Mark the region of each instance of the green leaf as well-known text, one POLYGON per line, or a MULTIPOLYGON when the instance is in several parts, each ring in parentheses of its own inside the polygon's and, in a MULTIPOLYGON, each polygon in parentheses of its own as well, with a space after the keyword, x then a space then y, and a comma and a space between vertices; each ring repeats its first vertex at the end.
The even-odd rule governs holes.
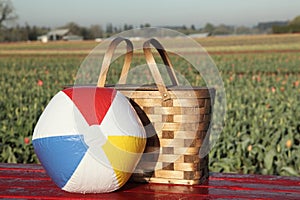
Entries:
POLYGON ((290 175, 295 176, 299 176, 299 173, 294 170, 293 168, 289 167, 282 167, 281 169, 281 173, 283 171, 288 173, 290 175))
POLYGON ((264 165, 267 170, 271 170, 272 168, 274 157, 276 154, 275 150, 274 149, 270 149, 266 154, 264 160, 264 165))

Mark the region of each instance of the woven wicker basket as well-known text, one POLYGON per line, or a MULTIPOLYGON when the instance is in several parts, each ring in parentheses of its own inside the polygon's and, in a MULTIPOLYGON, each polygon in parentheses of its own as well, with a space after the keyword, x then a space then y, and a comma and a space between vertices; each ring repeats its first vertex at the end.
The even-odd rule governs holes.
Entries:
POLYGON ((211 118, 212 106, 215 90, 206 88, 178 86, 178 82, 174 72, 173 67, 167 54, 162 45, 156 39, 150 39, 144 43, 143 48, 146 60, 156 84, 147 86, 139 87, 125 84, 126 80, 126 76, 129 69, 133 50, 131 42, 123 38, 116 38, 109 47, 104 59, 98 82, 98 87, 104 87, 106 76, 114 50, 120 42, 126 41, 127 45, 127 51, 121 77, 118 85, 114 87, 130 99, 133 106, 137 112, 145 128, 148 137, 145 151, 132 177, 133 180, 143 182, 183 184, 191 185, 200 183, 208 177, 208 155, 203 158, 199 158, 199 151, 209 128, 211 118), (156 48, 168 69, 168 73, 172 82, 172 86, 166 87, 163 81, 150 48, 150 43, 156 48))

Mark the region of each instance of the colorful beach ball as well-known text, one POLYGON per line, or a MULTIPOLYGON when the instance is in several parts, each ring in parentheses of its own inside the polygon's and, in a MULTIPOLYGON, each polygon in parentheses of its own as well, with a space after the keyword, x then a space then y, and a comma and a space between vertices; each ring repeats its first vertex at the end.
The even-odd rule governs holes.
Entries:
POLYGON ((126 183, 137 164, 145 147, 146 139, 146 135, 143 127, 136 113, 127 98, 119 92, 113 89, 92 87, 73 87, 61 91, 54 96, 45 109, 37 123, 33 135, 33 145, 36 153, 40 161, 47 173, 52 179, 61 189, 69 192, 86 193, 99 193, 110 192, 118 189, 126 183))

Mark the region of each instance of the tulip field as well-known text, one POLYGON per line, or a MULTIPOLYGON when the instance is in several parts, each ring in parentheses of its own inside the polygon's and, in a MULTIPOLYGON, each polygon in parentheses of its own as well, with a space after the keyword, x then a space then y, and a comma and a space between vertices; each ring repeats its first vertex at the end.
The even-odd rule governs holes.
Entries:
MULTIPOLYGON (((213 172, 231 172, 253 174, 266 174, 300 176, 300 34, 280 35, 209 37, 196 40, 205 47, 218 68, 224 83, 227 101, 227 108, 224 128, 209 155, 209 169, 213 172)), ((52 97, 65 86, 73 84, 80 64, 88 54, 98 43, 91 41, 83 41, 79 42, 50 42, 46 44, 35 42, 13 43, 0 43, 0 162, 17 163, 38 163, 37 157, 34 153, 31 141, 33 130, 40 115, 52 97)), ((173 59, 173 66, 180 66, 180 60, 173 59)))

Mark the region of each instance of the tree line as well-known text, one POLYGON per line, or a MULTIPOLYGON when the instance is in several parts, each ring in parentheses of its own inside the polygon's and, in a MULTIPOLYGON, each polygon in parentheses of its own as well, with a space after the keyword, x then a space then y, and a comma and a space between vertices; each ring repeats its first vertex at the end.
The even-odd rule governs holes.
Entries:
MULTIPOLYGON (((231 26, 223 24, 218 25, 214 25, 208 22, 204 27, 197 29, 194 25, 188 26, 184 25, 180 26, 165 26, 162 28, 167 28, 175 30, 187 35, 202 33, 206 33, 208 36, 221 35, 230 35, 251 34, 272 33, 272 27, 267 28, 239 26, 231 26)), ((106 38, 118 33, 135 28, 151 27, 151 24, 147 23, 136 26, 128 24, 124 24, 123 26, 115 26, 111 23, 106 24, 105 29, 100 25, 92 25, 88 27, 82 26, 74 22, 70 22, 55 29, 68 29, 71 34, 76 35, 82 36, 84 40, 93 40, 97 38, 106 38)), ((33 41, 37 40, 38 36, 45 35, 53 29, 49 27, 30 26, 28 23, 23 26, 18 25, 11 27, 6 27, 4 26, 0 27, 0 42, 27 41, 33 41)), ((280 33, 274 29, 276 33, 280 33)), ((281 28, 281 26, 278 27, 281 28)))
MULTIPOLYGON (((128 25, 126 24, 122 27, 113 26, 111 23, 107 24, 106 29, 105 29, 100 25, 92 25, 88 27, 81 26, 74 22, 70 22, 65 25, 55 28, 58 29, 68 29, 71 34, 76 35, 82 36, 86 40, 90 40, 98 38, 104 38, 109 37, 114 34, 124 31, 129 30, 134 28, 133 25, 128 25)), ((24 26, 19 25, 12 27, 3 27, 5 26, 0 27, 0 42, 25 41, 32 41, 37 40, 38 36, 45 35, 53 29, 49 27, 30 26, 28 23, 24 26)), ((140 27, 150 27, 150 24, 143 24, 145 25, 140 25, 140 27)))

